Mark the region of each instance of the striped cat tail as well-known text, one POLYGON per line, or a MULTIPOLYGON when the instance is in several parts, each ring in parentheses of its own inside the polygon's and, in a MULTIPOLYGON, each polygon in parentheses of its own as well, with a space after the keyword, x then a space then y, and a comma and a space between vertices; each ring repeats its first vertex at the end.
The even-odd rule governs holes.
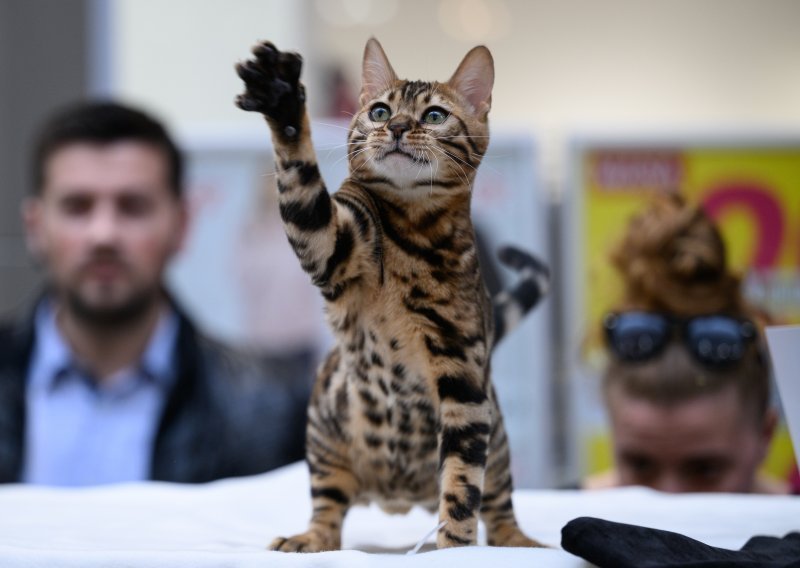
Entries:
POLYGON ((494 327, 494 345, 496 346, 503 337, 517 326, 528 312, 537 305, 546 294, 550 283, 550 270, 542 261, 528 253, 514 246, 503 246, 498 251, 498 257, 502 263, 518 272, 520 276, 519 281, 511 288, 500 292, 493 297, 494 327))

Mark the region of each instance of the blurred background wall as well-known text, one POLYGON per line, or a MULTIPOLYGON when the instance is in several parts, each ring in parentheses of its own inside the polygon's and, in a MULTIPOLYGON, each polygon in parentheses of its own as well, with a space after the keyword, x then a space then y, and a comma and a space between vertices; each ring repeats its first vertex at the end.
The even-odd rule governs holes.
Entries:
MULTIPOLYGON (((510 354, 508 366, 524 375, 506 389, 512 405, 525 374, 536 375, 536 390, 527 390, 523 399, 540 419, 527 425, 519 423, 511 441, 519 448, 534 447, 530 460, 546 463, 545 469, 527 472, 526 485, 558 485, 575 477, 583 467, 577 429, 585 411, 573 391, 585 388, 572 370, 584 326, 579 305, 584 275, 576 265, 584 219, 578 211, 582 157, 576 154, 576 141, 627 139, 633 144, 678 144, 704 137, 724 141, 764 139, 800 140, 800 3, 795 0, 682 0, 646 2, 635 0, 105 0, 0 0, 0 293, 0 311, 22 306, 35 290, 36 274, 26 254, 18 216, 19 202, 29 187, 28 159, 32 134, 38 122, 59 104, 90 96, 110 96, 147 108, 165 121, 176 133, 191 157, 190 185, 196 219, 195 244, 177 263, 172 280, 185 292, 190 306, 215 306, 204 322, 212 334, 234 336, 237 291, 221 276, 235 272, 228 258, 239 239, 245 212, 273 207, 260 198, 268 188, 268 135, 261 119, 233 107, 233 97, 242 90, 232 64, 247 57, 251 46, 262 38, 303 54, 310 107, 329 185, 344 174, 341 145, 347 105, 330 102, 357 96, 362 52, 367 37, 379 38, 400 77, 446 80, 468 49, 479 42, 489 46, 497 63, 492 115, 494 161, 483 168, 490 182, 478 197, 481 205, 492 204, 492 188, 508 186, 507 197, 529 205, 532 232, 516 221, 517 235, 549 259, 559 277, 552 296, 516 349, 525 350, 524 340, 535 341, 545 363, 528 369, 510 354), (198 286, 197 269, 211 269, 198 286)), ((274 273, 284 260, 289 271, 298 268, 279 251, 261 270, 274 273)), ((507 205, 499 204, 493 214, 499 216, 507 205)))
POLYGON ((546 173, 558 190, 566 132, 578 129, 631 130, 645 127, 664 130, 696 128, 786 128, 800 125, 800 58, 800 4, 794 0, 684 0, 645 2, 630 0, 275 0, 193 1, 119 0, 113 3, 111 57, 114 93, 151 105, 177 127, 215 127, 221 124, 251 125, 252 119, 229 104, 240 84, 230 69, 231 62, 245 57, 255 39, 272 39, 279 47, 301 51, 307 62, 306 76, 312 110, 318 117, 325 106, 325 96, 319 88, 333 69, 341 69, 353 84, 359 83, 360 59, 366 39, 374 34, 383 44, 399 76, 434 79, 448 78, 465 52, 476 43, 489 45, 497 63, 492 115, 494 126, 535 130, 542 141, 546 173))

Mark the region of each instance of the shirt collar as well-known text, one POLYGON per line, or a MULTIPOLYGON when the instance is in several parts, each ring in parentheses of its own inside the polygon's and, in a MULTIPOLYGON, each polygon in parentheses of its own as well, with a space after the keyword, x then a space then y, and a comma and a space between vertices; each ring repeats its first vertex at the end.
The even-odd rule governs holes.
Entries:
POLYGON ((29 382, 32 387, 49 388, 53 387, 68 370, 74 367, 74 361, 69 347, 61 335, 56 325, 54 309, 49 299, 44 299, 36 308, 34 320, 35 339, 29 376, 29 382))
POLYGON ((161 314, 158 322, 139 363, 140 370, 157 383, 166 386, 170 384, 174 378, 176 369, 175 360, 175 347, 177 340, 179 324, 179 318, 173 309, 170 307, 161 314))
MULTIPOLYGON (((30 386, 45 388, 53 388, 63 378, 73 370, 85 375, 85 369, 75 358, 69 346, 57 326, 54 306, 50 300, 46 298, 37 307, 34 320, 35 332, 35 340, 29 377, 30 386)), ((132 367, 144 377, 163 387, 169 386, 175 378, 175 348, 179 327, 179 317, 171 306, 162 312, 154 330, 138 363, 132 367)))

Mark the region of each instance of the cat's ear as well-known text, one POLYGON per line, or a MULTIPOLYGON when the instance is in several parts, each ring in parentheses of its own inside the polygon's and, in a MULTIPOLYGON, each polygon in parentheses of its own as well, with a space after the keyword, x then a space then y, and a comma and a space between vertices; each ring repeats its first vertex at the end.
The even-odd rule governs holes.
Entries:
POLYGON ((397 77, 383 49, 378 41, 373 37, 368 40, 365 49, 362 68, 362 85, 360 97, 360 103, 363 105, 383 91, 392 86, 397 79, 397 77))
POLYGON ((449 81, 449 85, 466 99, 480 118, 484 118, 491 108, 491 95, 494 79, 494 67, 492 55, 485 46, 477 46, 468 52, 449 81))

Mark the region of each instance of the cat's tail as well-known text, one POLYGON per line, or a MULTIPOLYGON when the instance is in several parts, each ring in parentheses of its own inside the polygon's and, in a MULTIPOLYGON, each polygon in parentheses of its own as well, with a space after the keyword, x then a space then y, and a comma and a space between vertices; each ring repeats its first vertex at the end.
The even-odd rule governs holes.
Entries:
POLYGON ((528 253, 514 246, 504 246, 498 250, 498 257, 502 263, 518 272, 520 276, 518 282, 512 287, 496 294, 493 298, 494 324, 494 347, 498 344, 501 339, 518 325, 526 314, 538 304, 548 291, 550 282, 550 270, 544 262, 528 253))

